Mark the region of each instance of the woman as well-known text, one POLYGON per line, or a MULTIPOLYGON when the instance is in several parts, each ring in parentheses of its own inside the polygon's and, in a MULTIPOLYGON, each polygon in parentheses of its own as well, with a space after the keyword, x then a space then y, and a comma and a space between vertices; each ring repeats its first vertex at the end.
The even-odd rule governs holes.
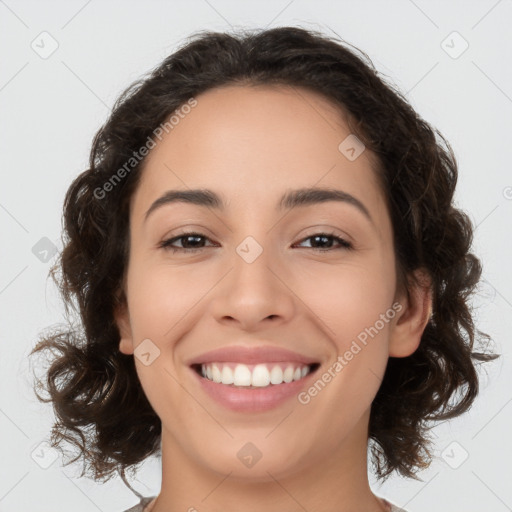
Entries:
POLYGON ((497 356, 473 351, 476 331, 467 301, 482 274, 479 260, 470 251, 473 229, 467 216, 452 205, 458 167, 448 142, 414 112, 401 95, 378 76, 372 65, 338 42, 299 28, 286 27, 238 35, 206 32, 196 36, 123 94, 94 140, 89 168, 72 183, 64 204, 66 243, 61 259, 63 296, 68 304, 76 300, 82 327, 43 339, 33 351, 58 350, 45 382, 58 419, 52 434, 55 447, 67 441, 77 446, 95 480, 108 478, 138 464, 154 453, 162 456, 162 488, 158 497, 142 498, 133 511, 206 510, 368 512, 403 510, 371 492, 367 475, 367 448, 379 479, 396 471, 409 478, 430 464, 427 428, 467 411, 479 391, 475 361, 487 361, 497 356))

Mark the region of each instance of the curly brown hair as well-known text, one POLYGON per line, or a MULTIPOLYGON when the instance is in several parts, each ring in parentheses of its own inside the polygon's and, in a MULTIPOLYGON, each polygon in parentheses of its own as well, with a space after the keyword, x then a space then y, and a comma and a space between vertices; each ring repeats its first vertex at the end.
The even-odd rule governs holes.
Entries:
POLYGON ((348 114, 350 129, 376 157, 378 178, 391 216, 399 284, 408 287, 406 277, 422 266, 432 278, 433 310, 416 352, 405 358, 389 358, 384 378, 370 409, 369 438, 376 476, 384 480, 395 470, 410 478, 431 463, 428 435, 429 423, 456 417, 470 408, 478 392, 477 362, 489 361, 499 356, 488 351, 473 352, 475 335, 490 342, 490 337, 475 328, 469 301, 481 276, 481 262, 470 250, 474 230, 467 215, 452 205, 458 170, 453 150, 437 129, 421 119, 398 90, 379 76, 367 54, 318 32, 292 27, 264 30, 247 30, 232 34, 200 31, 144 78, 131 85, 116 102, 110 117, 94 138, 88 168, 72 182, 64 200, 63 231, 64 250, 50 273, 60 288, 70 322, 68 327, 41 336, 31 354, 50 349, 54 356, 42 382, 38 380, 34 388, 48 391, 49 399, 36 394, 41 401, 52 402, 56 416, 50 443, 62 450, 63 441, 73 445, 84 458, 84 472, 91 470, 95 480, 112 478, 114 471, 123 473, 160 450, 161 422, 145 395, 138 378, 133 357, 119 352, 120 335, 114 319, 114 311, 126 301, 122 286, 128 260, 129 203, 139 181, 145 158, 126 171, 126 163, 152 136, 156 128, 194 96, 223 85, 284 85, 304 88, 321 94, 348 114), (123 180, 111 181, 124 165, 123 180), (76 325, 72 320, 71 309, 78 313, 76 325))

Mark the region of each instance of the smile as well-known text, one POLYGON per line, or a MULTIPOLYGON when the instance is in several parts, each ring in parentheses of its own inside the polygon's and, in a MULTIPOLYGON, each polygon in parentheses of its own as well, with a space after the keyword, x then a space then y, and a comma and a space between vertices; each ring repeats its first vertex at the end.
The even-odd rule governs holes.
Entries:
POLYGON ((229 345, 194 356, 184 363, 189 367, 191 375, 197 386, 197 391, 213 402, 225 409, 241 413, 259 413, 272 410, 297 397, 299 393, 310 385, 321 364, 317 358, 278 346, 266 345, 262 339, 258 345, 229 345))
POLYGON ((230 363, 215 362, 206 364, 194 365, 194 369, 204 378, 215 383, 229 386, 249 389, 264 388, 288 383, 301 380, 314 370, 319 364, 313 364, 309 365, 293 362, 266 363, 252 364, 230 363))

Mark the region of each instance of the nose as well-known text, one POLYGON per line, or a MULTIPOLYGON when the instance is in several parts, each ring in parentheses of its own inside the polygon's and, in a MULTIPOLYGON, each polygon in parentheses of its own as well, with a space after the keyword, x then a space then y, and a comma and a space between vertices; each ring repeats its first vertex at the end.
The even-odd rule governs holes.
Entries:
POLYGON ((286 323, 293 317, 297 307, 297 300, 292 290, 289 275, 283 268, 282 263, 274 256, 270 250, 263 250, 259 256, 252 262, 237 253, 233 258, 231 269, 216 289, 212 305, 214 318, 220 323, 235 325, 241 330, 252 331, 267 327, 271 321, 274 325, 286 323))

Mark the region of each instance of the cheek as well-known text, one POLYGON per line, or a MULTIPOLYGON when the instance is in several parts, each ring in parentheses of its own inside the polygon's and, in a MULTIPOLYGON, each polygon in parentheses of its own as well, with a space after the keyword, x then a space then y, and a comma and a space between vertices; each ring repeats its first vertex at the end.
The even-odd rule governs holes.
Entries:
POLYGON ((191 280, 191 271, 184 266, 170 268, 164 264, 156 265, 149 263, 131 266, 128 276, 129 298, 129 305, 133 332, 139 340, 145 337, 155 340, 155 343, 159 344, 173 337, 172 330, 194 307, 202 296, 206 294, 211 284, 206 276, 204 280, 200 275, 193 274, 195 279, 191 280))
POLYGON ((132 331, 134 337, 136 370, 145 394, 154 409, 161 418, 170 418, 176 416, 176 408, 186 407, 187 395, 179 385, 180 371, 174 358, 177 340, 183 335, 183 330, 189 327, 188 321, 192 310, 212 284, 195 279, 192 286, 190 269, 185 270, 185 266, 171 268, 167 265, 153 263, 135 259, 128 271, 129 306, 132 331), (143 352, 149 352, 150 364, 145 364, 142 358, 137 357, 137 347, 144 340, 150 340, 151 344, 145 341, 147 349, 143 352))
POLYGON ((319 267, 305 276, 303 274, 300 282, 297 286, 298 294, 320 322, 327 336, 336 342, 340 350, 344 351, 351 341, 359 335, 364 339, 364 333, 378 322, 378 330, 386 331, 390 324, 386 322, 384 326, 380 320, 388 312, 394 313, 391 308, 395 291, 395 277, 393 267, 384 265, 379 259, 375 261, 361 261, 343 265, 319 267))

